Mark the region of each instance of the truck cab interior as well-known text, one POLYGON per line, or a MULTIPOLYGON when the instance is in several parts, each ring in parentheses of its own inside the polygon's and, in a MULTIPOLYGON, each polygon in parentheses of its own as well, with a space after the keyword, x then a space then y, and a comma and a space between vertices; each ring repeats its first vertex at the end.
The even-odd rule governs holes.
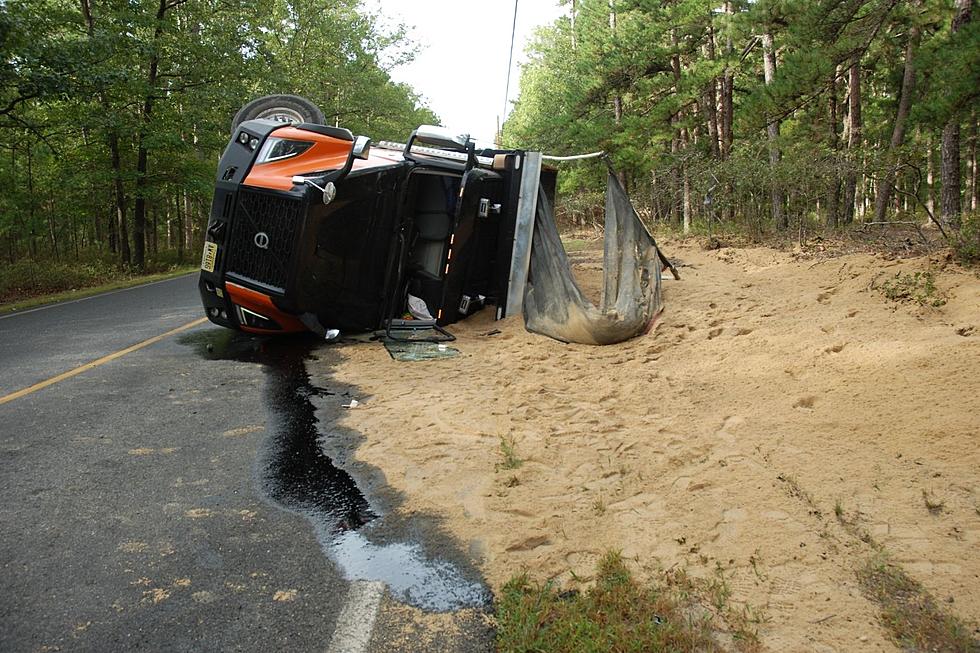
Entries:
POLYGON ((464 172, 418 167, 410 175, 406 200, 405 257, 398 307, 406 307, 409 294, 424 301, 429 314, 440 325, 450 324, 481 308, 487 298, 495 298, 492 273, 497 252, 502 210, 503 178, 495 172, 475 168, 464 172))

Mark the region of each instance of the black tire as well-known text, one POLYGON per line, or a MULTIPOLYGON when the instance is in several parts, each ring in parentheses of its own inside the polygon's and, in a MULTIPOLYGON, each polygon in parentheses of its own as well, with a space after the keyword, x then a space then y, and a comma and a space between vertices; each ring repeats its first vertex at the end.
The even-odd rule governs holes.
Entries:
POLYGON ((243 121, 259 118, 266 118, 294 124, 300 123, 325 124, 325 116, 318 106, 306 98, 294 95, 277 94, 260 97, 243 106, 236 114, 232 122, 232 134, 243 121))

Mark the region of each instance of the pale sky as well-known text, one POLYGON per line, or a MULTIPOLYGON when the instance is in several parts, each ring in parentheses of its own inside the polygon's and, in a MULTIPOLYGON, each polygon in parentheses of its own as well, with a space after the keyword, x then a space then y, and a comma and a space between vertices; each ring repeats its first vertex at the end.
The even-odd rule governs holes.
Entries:
MULTIPOLYGON (((496 130, 497 118, 504 119, 507 67, 514 7, 514 0, 364 0, 369 9, 378 8, 385 19, 408 25, 410 38, 422 47, 413 64, 393 69, 392 76, 396 81, 410 84, 426 99, 427 103, 441 118, 445 126, 459 133, 469 133, 480 141, 492 142, 496 130)), ((550 24, 566 10, 558 6, 558 0, 518 0, 517 22, 509 99, 513 102, 519 95, 519 64, 525 60, 524 48, 537 26, 550 24)))

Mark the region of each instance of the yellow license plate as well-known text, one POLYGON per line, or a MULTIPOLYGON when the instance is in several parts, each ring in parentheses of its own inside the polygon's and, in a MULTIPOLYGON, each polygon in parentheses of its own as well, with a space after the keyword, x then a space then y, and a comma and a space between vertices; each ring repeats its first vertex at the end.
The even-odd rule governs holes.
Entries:
POLYGON ((215 243, 209 242, 205 242, 201 265, 202 269, 208 272, 214 272, 218 247, 215 243))

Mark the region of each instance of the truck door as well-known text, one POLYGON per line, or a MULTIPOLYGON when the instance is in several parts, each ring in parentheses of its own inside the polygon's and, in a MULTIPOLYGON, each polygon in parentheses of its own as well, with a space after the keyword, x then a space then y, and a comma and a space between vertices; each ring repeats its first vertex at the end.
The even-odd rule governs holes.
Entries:
POLYGON ((460 320, 483 305, 479 298, 490 293, 493 269, 498 247, 498 230, 504 193, 503 179, 498 173, 474 167, 463 176, 446 258, 442 303, 437 317, 439 324, 447 324, 460 320))

